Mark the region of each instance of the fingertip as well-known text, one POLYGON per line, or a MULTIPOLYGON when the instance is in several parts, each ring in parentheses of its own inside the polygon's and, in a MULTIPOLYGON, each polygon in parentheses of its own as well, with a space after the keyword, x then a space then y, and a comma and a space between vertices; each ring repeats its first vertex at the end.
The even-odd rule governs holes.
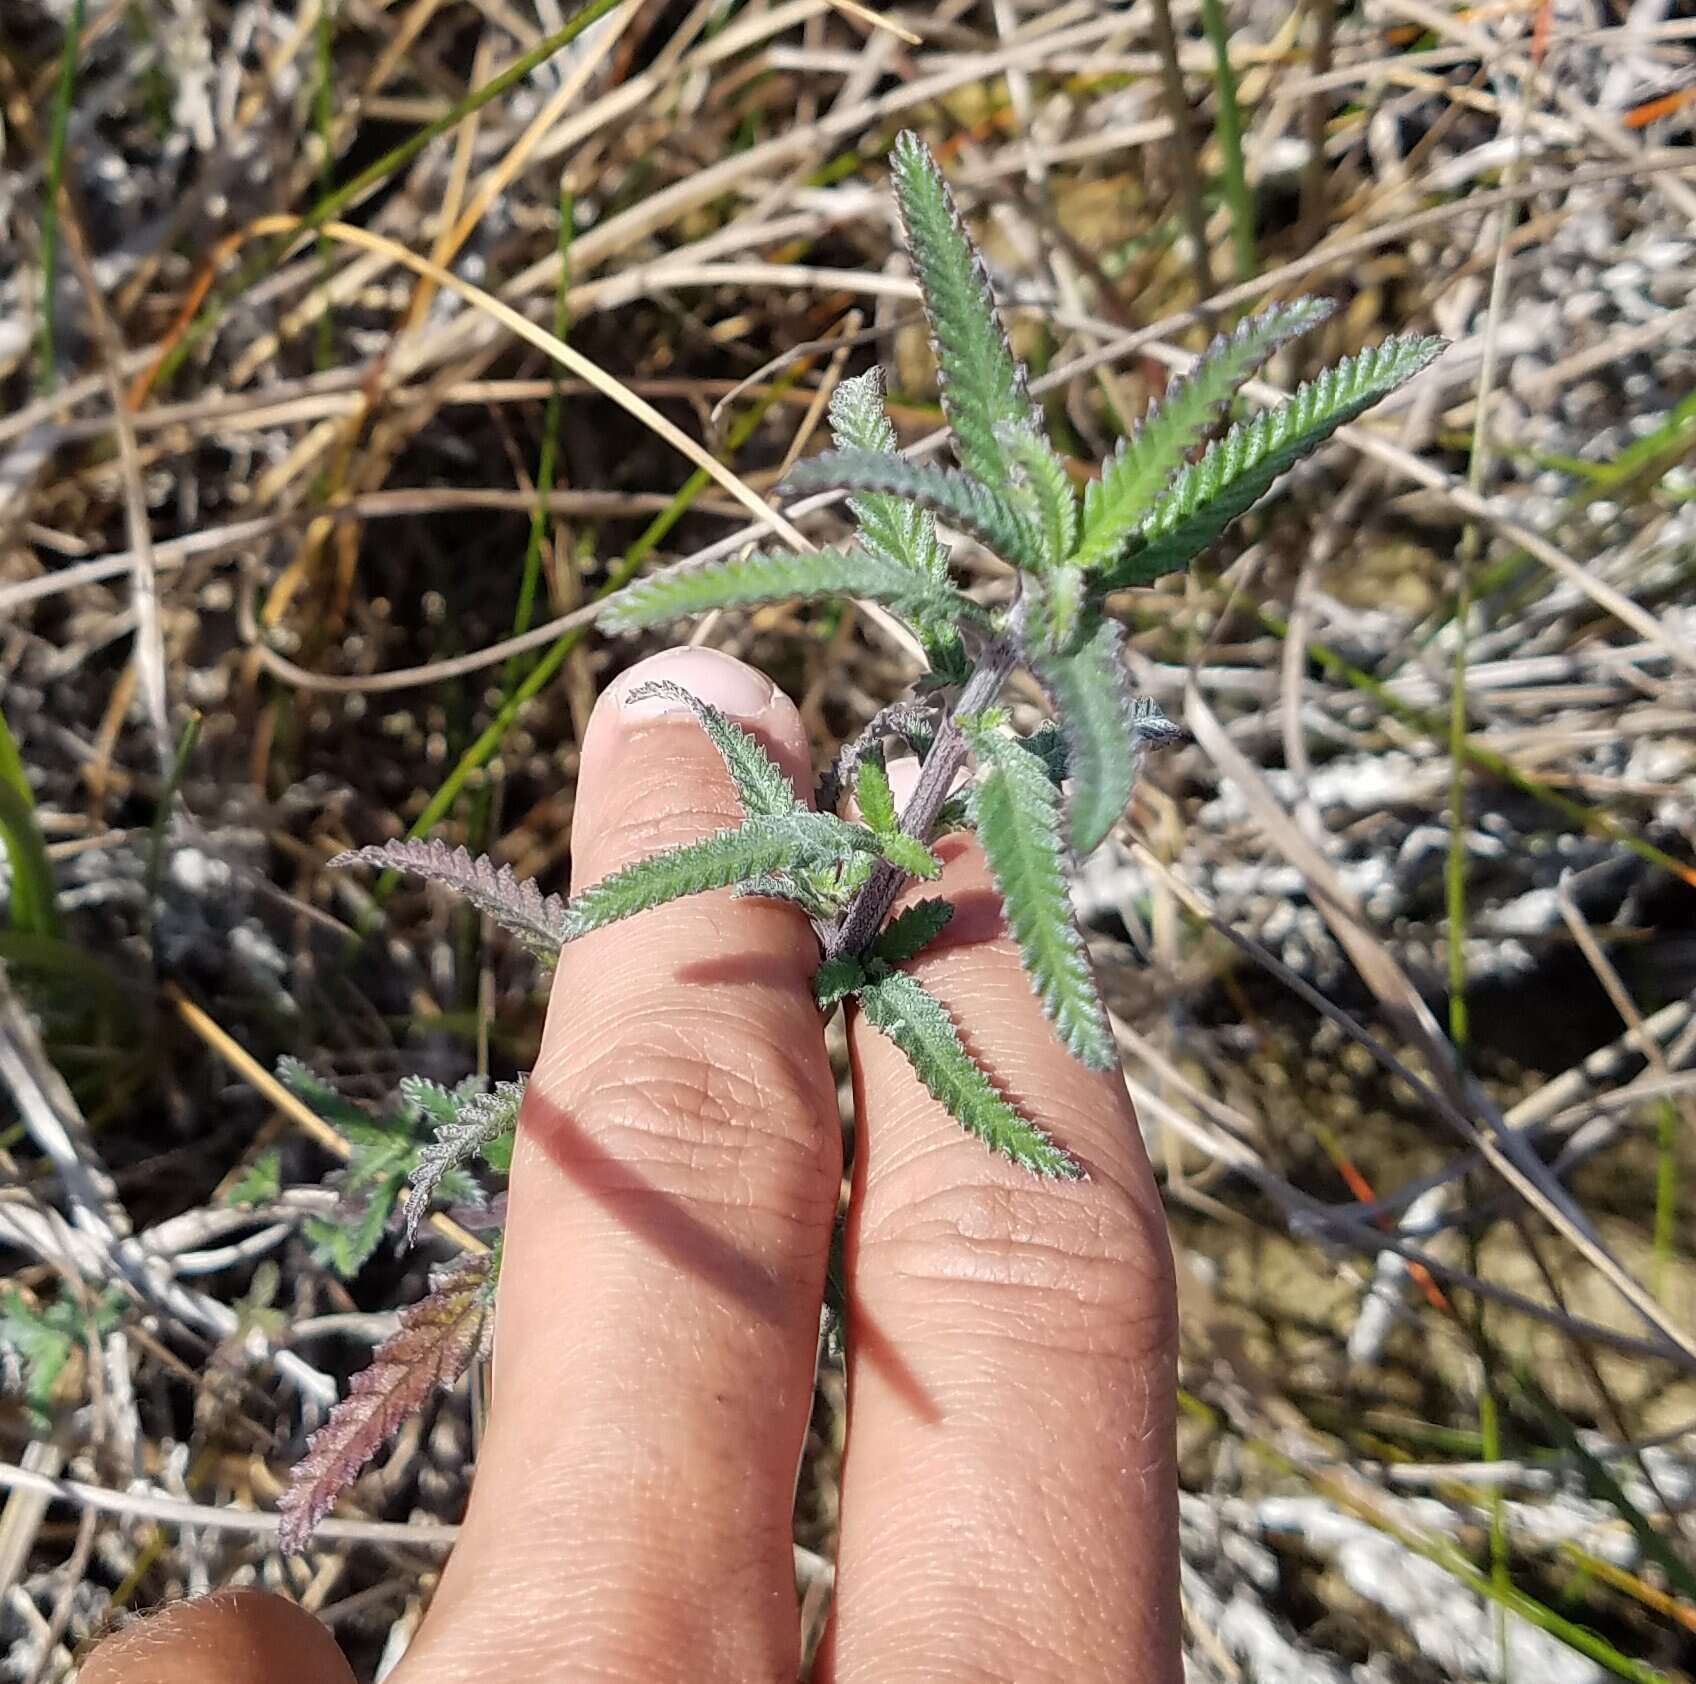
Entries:
POLYGON ((242 1588, 173 1603, 122 1628, 99 1645, 79 1672, 80 1684, 353 1684, 354 1674, 324 1625, 296 1604, 267 1592, 242 1588))

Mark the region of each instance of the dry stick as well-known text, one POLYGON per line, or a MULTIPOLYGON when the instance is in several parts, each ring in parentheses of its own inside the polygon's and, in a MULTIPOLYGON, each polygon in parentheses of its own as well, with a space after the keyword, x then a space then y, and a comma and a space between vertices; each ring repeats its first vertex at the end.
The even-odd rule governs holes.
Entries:
POLYGON ((87 253, 79 216, 74 213, 68 191, 61 188, 59 221, 89 308, 112 409, 124 490, 126 529, 133 558, 131 597, 136 626, 134 656, 144 705, 161 774, 167 775, 173 759, 156 565, 135 433, 124 405, 119 370, 124 352, 87 253))
MULTIPOLYGON (((238 1330, 239 1318, 227 1305, 183 1286, 164 1272, 163 1261, 147 1253, 134 1236, 130 1220, 67 1085, 45 1052, 33 1023, 11 987, 4 964, 0 960, 0 1080, 12 1090, 28 1133, 59 1174, 70 1200, 77 1229, 98 1248, 99 1257, 121 1275, 142 1299, 154 1302, 189 1325, 222 1341, 238 1330)), ((287 1350, 272 1350, 272 1361, 302 1392, 325 1406, 336 1401, 335 1383, 287 1350)))
POLYGON ((1442 1112, 1518 1194, 1556 1228, 1650 1326, 1696 1362, 1696 1341, 1603 1246, 1587 1217, 1518 1133, 1507 1128, 1496 1105, 1454 1065, 1452 1050, 1425 1005, 1389 951, 1370 928, 1329 861, 1280 807, 1259 773, 1229 739, 1193 684, 1186 697, 1185 720, 1220 772, 1235 784, 1278 849, 1306 878, 1312 898, 1362 978, 1410 1042, 1422 1048, 1437 1080, 1451 1101, 1442 1112), (1487 1130, 1480 1131, 1472 1113, 1483 1116, 1487 1130))

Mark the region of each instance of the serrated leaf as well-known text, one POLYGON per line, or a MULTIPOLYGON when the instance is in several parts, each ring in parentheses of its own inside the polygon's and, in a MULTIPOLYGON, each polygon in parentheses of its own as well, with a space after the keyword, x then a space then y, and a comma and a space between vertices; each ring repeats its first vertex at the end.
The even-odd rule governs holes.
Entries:
MULTIPOLYGON (((948 553, 938 539, 933 514, 905 498, 888 494, 865 493, 849 497, 848 506, 856 521, 860 544, 944 585, 949 582, 948 553)), ((863 375, 840 382, 832 395, 829 411, 832 438, 838 449, 893 454, 898 450, 898 436, 884 408, 881 370, 874 368, 863 375)))
POLYGON ((914 262, 938 362, 941 399, 961 465, 989 487, 1005 492, 1013 489, 1007 463, 997 439, 997 430, 1008 423, 1040 430, 1040 421, 997 315, 984 266, 965 229, 939 168, 918 136, 905 131, 897 137, 890 162, 907 245, 914 262))
POLYGON ((405 1242, 413 1245, 419 1225, 448 1174, 477 1154, 487 1155, 488 1149, 497 1138, 514 1132, 528 1079, 497 1083, 491 1092, 456 1095, 421 1077, 407 1076, 399 1083, 402 1100, 424 1112, 435 1124, 435 1140, 417 1150, 409 1175, 410 1188, 405 1209, 405 1242))
POLYGON ((816 806, 821 810, 834 810, 855 776, 860 761, 874 751, 881 751, 884 738, 898 736, 921 758, 928 753, 936 734, 936 717, 927 707, 911 702, 902 702, 883 707, 856 736, 843 744, 834 762, 820 780, 816 792, 816 806))
POLYGON ((1104 571, 1103 582, 1107 590, 1142 584, 1185 565, 1297 461, 1314 450, 1336 430, 1413 377, 1444 349, 1444 340, 1432 337, 1392 339, 1328 369, 1279 405, 1237 425, 1181 473, 1152 509, 1119 559, 1104 571))
POLYGON ((566 905, 563 922, 567 941, 619 920, 686 896, 735 884, 766 874, 837 863, 856 853, 878 851, 872 833, 827 814, 802 811, 785 817, 757 819, 633 863, 578 894, 566 905))
POLYGON ((1015 482, 1022 494, 1021 499, 1040 537, 1043 567, 1052 568, 1071 558, 1079 537, 1078 498, 1064 463, 1043 435, 1024 427, 1003 427, 997 436, 1015 465, 1015 482))
POLYGON ((733 781, 740 804, 748 818, 778 817, 805 810, 789 777, 774 763, 756 738, 729 719, 721 710, 697 697, 680 685, 660 679, 638 686, 626 699, 639 700, 649 696, 662 697, 689 707, 719 753, 733 781))
POLYGON ((1027 736, 1011 739, 1041 764, 1047 777, 1057 789, 1062 785, 1068 773, 1068 758, 1064 734, 1056 721, 1046 720, 1027 736))
POLYGON ((543 896, 534 881, 517 879, 510 866, 498 866, 486 856, 472 857, 464 847, 450 848, 444 842, 406 840, 368 846, 336 855, 328 864, 337 868, 363 863, 400 871, 450 888, 503 927, 515 934, 540 960, 553 965, 563 942, 564 904, 558 895, 543 896))
POLYGON ((857 490, 898 494, 932 511, 949 525, 974 537, 1000 558, 1020 566, 1041 567, 1045 558, 1040 535, 1011 499, 966 472, 914 462, 897 454, 857 450, 827 451, 796 463, 779 491, 785 495, 822 490, 857 490))
POLYGON ((847 596, 880 602, 901 613, 958 617, 972 606, 951 587, 914 572, 891 558, 863 550, 831 547, 805 555, 781 551, 755 551, 745 556, 650 576, 609 600, 600 622, 610 630, 629 631, 726 608, 789 600, 847 596))
POLYGON ((940 897, 931 897, 915 902, 893 917, 885 926, 873 943, 872 952, 877 958, 890 965, 901 964, 914 957, 937 938, 956 912, 953 903, 940 897))
POLYGON ((814 996, 821 1009, 827 1009, 863 985, 865 981, 865 971, 858 959, 848 955, 843 955, 823 961, 814 977, 814 996))
POLYGON ((278 1080, 311 1108, 321 1118, 332 1125, 346 1138, 373 1128, 371 1115, 347 1100, 299 1059, 291 1055, 283 1055, 276 1061, 275 1072, 278 1080))
POLYGON ((261 1152, 227 1189, 221 1202, 237 1206, 246 1205, 251 1206, 267 1204, 278 1198, 281 1192, 281 1153, 274 1148, 261 1152))
POLYGON ((1045 1178, 1079 1179, 1082 1167, 1004 1097, 967 1051, 944 1007, 907 972, 893 971, 860 989, 857 1002, 867 1021, 900 1048, 927 1089, 966 1130, 1003 1155, 1045 1178))
POLYGON ((52 1407, 57 1401, 58 1384, 74 1351, 92 1337, 98 1340, 121 1323, 128 1302, 121 1289, 109 1288, 86 1308, 74 1297, 64 1293, 37 1304, 14 1286, 0 1287, 0 1345, 17 1364, 12 1376, 22 1383, 17 1388, 38 1430, 50 1431, 52 1407))
POLYGON ((998 731, 968 731, 968 739, 981 767, 973 801, 978 839, 1001 894, 1006 922, 1019 946, 1027 976, 1061 1043, 1091 1069, 1108 1069, 1117 1065, 1117 1052, 1084 947, 1073 922, 1062 841, 1060 797, 1041 762, 1011 738, 998 731))
POLYGON ((867 754, 858 764, 855 783, 856 799, 862 820, 878 837, 886 837, 900 828, 893 792, 886 770, 879 757, 867 754))
POLYGON ((1098 617, 1088 598, 1085 573, 1070 563, 1053 568, 1039 579, 1030 582, 1026 631, 1027 646, 1053 654, 1063 654, 1071 651, 1098 617))
POLYGON ((1324 321, 1334 308, 1327 299, 1302 299, 1274 306, 1241 323, 1230 335, 1217 336, 1192 371, 1171 386, 1164 398, 1150 410, 1134 434, 1121 440, 1099 477, 1085 488, 1082 538, 1074 560, 1085 568, 1103 565, 1117 557, 1148 513, 1149 507, 1245 380, 1282 344, 1324 321))
POLYGON ((282 1520, 278 1545, 286 1554, 300 1551, 341 1494, 399 1426, 421 1408, 433 1390, 455 1384, 482 1347, 491 1319, 495 1267, 491 1256, 466 1257, 439 1278, 429 1295, 401 1312, 399 1330, 375 1349, 371 1363, 354 1378, 349 1393, 312 1438, 278 1505, 282 1520))
POLYGON ((909 875, 924 880, 934 879, 941 874, 941 864, 923 842, 896 829, 877 838, 877 847, 883 858, 909 875))
POLYGON ((1033 657, 1034 668, 1057 702, 1072 782, 1069 816, 1070 840, 1079 855, 1087 854, 1101 842, 1127 806, 1134 786, 1136 762, 1133 752, 1124 672, 1119 656, 1122 633, 1116 622, 1103 621, 1092 638, 1071 655, 1033 657))

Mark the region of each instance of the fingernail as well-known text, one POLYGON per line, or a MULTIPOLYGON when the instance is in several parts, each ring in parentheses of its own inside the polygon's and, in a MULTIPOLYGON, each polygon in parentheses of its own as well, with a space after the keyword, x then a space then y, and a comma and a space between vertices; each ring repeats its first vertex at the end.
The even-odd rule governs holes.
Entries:
POLYGON ((687 704, 679 698, 654 693, 632 698, 632 693, 659 680, 677 686, 732 717, 753 721, 766 711, 775 696, 774 686, 760 673, 738 660, 711 649, 683 647, 666 651, 642 661, 619 677, 612 689, 621 717, 637 720, 689 712, 687 704))

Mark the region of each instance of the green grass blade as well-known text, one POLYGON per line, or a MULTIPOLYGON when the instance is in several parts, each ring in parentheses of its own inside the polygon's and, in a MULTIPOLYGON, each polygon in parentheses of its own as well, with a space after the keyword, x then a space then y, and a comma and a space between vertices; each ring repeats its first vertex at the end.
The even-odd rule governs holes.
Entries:
POLYGON ((1217 109, 1216 132, 1222 155, 1222 189, 1231 213, 1233 252, 1238 280, 1252 280, 1257 270, 1254 206, 1247 183, 1243 145, 1243 123, 1237 95, 1236 77, 1229 56, 1229 32, 1220 0, 1201 0, 1202 25, 1214 54, 1217 109))
POLYGON ((51 864, 35 814, 35 804, 15 741, 0 711, 0 842, 4 843, 11 875, 9 906, 11 927, 24 934, 58 938, 62 934, 51 864))

